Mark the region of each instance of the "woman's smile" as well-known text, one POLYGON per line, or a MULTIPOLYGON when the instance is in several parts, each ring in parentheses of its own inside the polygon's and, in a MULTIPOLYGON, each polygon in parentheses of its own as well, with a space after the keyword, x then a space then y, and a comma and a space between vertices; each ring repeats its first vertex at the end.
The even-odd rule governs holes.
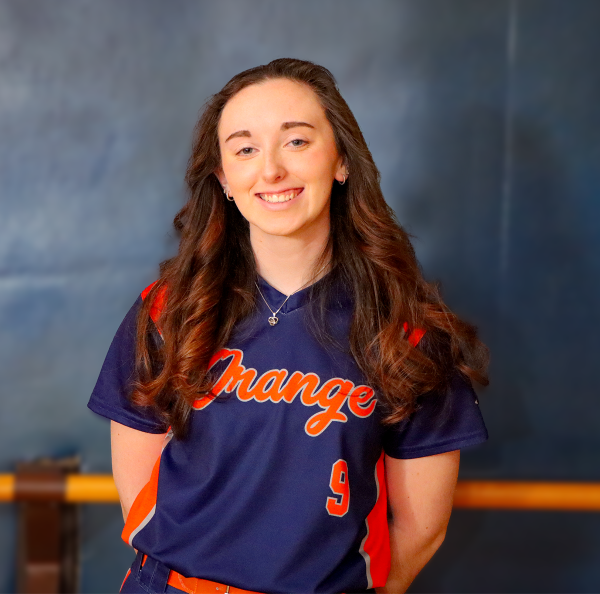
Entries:
POLYGON ((274 204, 287 203, 293 200, 297 197, 303 192, 303 188, 295 188, 291 189, 288 189, 275 192, 271 192, 257 193, 255 194, 262 200, 270 204, 274 204))

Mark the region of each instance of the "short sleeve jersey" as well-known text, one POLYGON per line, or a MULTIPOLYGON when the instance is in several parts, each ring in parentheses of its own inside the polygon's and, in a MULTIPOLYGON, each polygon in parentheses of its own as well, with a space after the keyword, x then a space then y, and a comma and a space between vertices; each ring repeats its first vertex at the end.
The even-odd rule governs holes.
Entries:
MULTIPOLYGON (((470 383, 457 374, 446 394, 422 396, 417 410, 410 418, 392 428, 382 424, 383 414, 375 393, 349 354, 322 344, 308 328, 305 313, 310 290, 306 289, 291 296, 278 314, 279 324, 268 324, 269 311, 263 303, 234 333, 226 347, 215 353, 211 363, 216 379, 212 397, 202 397, 194 402, 187 438, 174 439, 152 409, 135 406, 129 400, 134 369, 136 319, 142 296, 137 300, 119 328, 108 353, 88 406, 98 414, 143 432, 166 433, 165 445, 150 479, 133 504, 123 532, 123 540, 187 577, 198 577, 257 592, 358 592, 385 585, 390 565, 384 454, 396 458, 415 458, 455 450, 484 441, 488 436, 470 383)), ((333 334, 347 342, 353 306, 348 296, 341 297, 328 313, 333 334)), ((286 297, 261 279, 260 288, 268 302, 276 308, 286 297)))

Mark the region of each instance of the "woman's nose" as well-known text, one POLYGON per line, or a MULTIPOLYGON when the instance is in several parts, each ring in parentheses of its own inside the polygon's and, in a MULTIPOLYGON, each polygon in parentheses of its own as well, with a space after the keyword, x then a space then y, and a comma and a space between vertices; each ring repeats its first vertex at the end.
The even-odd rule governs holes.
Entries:
POLYGON ((284 178, 286 174, 286 170, 282 161, 281 156, 278 151, 275 149, 270 151, 266 151, 263 166, 263 171, 262 173, 264 181, 268 183, 274 183, 284 178))

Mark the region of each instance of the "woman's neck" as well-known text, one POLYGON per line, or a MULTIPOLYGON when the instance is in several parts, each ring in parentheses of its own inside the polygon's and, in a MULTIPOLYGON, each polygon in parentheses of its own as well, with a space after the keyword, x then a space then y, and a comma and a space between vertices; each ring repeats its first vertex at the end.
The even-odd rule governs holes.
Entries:
POLYGON ((250 232, 250 238, 257 265, 258 274, 273 287, 285 295, 289 295, 315 282, 327 273, 329 265, 329 255, 325 260, 321 260, 327 244, 328 236, 304 237, 298 238, 265 234, 251 227, 250 232))

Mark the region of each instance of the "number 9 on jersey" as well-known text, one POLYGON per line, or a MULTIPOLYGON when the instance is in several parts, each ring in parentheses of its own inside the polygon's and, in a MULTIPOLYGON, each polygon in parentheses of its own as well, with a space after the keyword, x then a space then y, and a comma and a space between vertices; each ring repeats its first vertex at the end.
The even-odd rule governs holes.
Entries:
POLYGON ((342 517, 348 512, 350 492, 348 477, 348 470, 347 461, 340 459, 333 464, 330 482, 330 489, 337 497, 327 497, 326 508, 329 514, 333 516, 342 517))

